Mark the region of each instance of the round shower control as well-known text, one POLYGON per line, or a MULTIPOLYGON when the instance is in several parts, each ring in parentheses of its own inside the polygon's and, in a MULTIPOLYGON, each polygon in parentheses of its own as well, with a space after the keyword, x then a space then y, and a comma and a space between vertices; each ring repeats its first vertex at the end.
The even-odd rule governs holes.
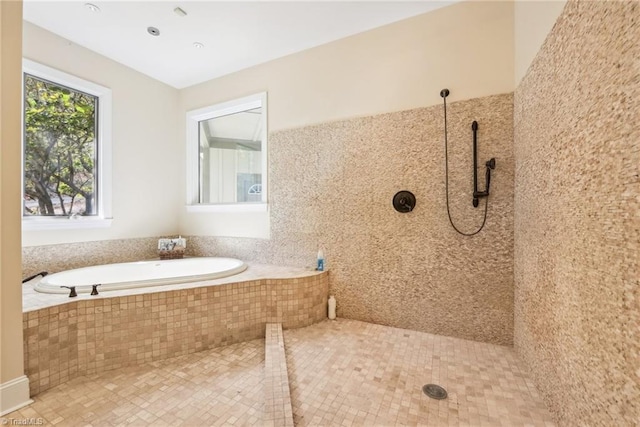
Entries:
POLYGON ((393 205, 396 211, 403 213, 407 213, 412 211, 415 207, 416 203, 416 199, 413 193, 406 191, 400 191, 394 195, 393 200, 393 205))

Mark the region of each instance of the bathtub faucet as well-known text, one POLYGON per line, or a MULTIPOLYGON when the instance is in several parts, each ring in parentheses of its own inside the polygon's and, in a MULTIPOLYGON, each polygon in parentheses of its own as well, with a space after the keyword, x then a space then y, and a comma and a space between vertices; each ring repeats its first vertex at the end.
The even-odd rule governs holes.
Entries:
POLYGON ((97 287, 102 285, 100 284, 93 284, 92 286, 92 290, 90 295, 98 295, 98 292, 97 287))
POLYGON ((44 276, 48 275, 48 272, 44 271, 38 273, 28 277, 22 280, 22 282, 23 284, 30 281, 39 276, 46 277, 44 276))
POLYGON ((69 297, 76 297, 77 295, 76 291, 76 287, 74 286, 60 286, 61 288, 65 288, 70 289, 70 292, 69 297))

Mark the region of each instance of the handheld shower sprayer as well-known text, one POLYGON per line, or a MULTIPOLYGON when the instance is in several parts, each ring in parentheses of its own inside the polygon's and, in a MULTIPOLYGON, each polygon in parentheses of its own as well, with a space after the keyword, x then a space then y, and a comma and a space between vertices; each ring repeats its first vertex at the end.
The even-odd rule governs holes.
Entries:
MULTIPOLYGON (((477 139, 478 125, 477 121, 473 121, 471 126, 473 134, 473 197, 472 202, 474 207, 478 207, 480 198, 488 197, 490 192, 491 171, 495 169, 496 165, 496 161, 493 157, 485 163, 486 170, 485 173, 485 191, 478 191, 478 185, 477 168, 478 164, 477 155, 477 139)), ((446 99, 451 92, 447 89, 440 90, 440 95, 443 99, 444 111, 444 131, 445 153, 445 187, 447 212, 451 225, 458 233, 467 236, 472 236, 480 232, 483 228, 486 222, 488 206, 488 200, 485 204, 483 223, 476 231, 470 233, 466 233, 459 230, 453 222, 451 216, 449 205, 448 172, 448 143, 447 120, 447 104, 446 99)))
POLYGON ((495 169, 496 163, 495 158, 492 158, 485 163, 486 168, 485 179, 485 191, 478 191, 477 174, 477 137, 478 125, 477 121, 472 121, 473 141, 473 165, 474 181, 473 202, 473 206, 477 207, 479 203, 479 198, 485 197, 489 196, 491 174, 491 170, 495 169))

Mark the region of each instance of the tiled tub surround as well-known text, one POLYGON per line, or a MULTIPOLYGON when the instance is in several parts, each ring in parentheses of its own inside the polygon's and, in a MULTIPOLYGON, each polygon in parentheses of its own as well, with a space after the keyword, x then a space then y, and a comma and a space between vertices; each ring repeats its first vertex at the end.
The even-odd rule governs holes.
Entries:
POLYGON ((63 295, 37 294, 25 285, 23 325, 26 374, 30 381, 31 394, 34 395, 76 377, 191 353, 215 347, 264 337, 266 323, 282 323, 283 328, 295 328, 310 325, 327 317, 328 272, 321 273, 301 269, 250 264, 248 270, 235 276, 212 281, 148 288, 126 290, 95 296, 81 295, 73 299, 63 295))
POLYGON ((569 1, 516 92, 515 99, 515 152, 516 156, 515 195, 515 349, 529 367, 535 382, 559 425, 620 426, 637 426, 640 420, 640 121, 640 2, 613 2, 569 1))
POLYGON ((338 316, 433 333, 499 344, 511 345, 513 337, 513 127, 512 93, 456 102, 455 86, 451 88, 448 107, 449 137, 450 206, 453 219, 458 227, 467 232, 476 229, 483 220, 484 199, 476 209, 472 205, 472 120, 479 122, 478 146, 480 187, 484 188, 484 162, 494 156, 498 164, 492 176, 487 222, 483 231, 474 237, 459 236, 449 224, 445 203, 443 112, 442 105, 274 132, 269 139, 271 240, 189 236, 189 245, 199 256, 227 256, 269 264, 311 266, 321 244, 331 271, 330 288, 337 300, 338 316), (418 199, 414 212, 403 214, 394 211, 391 202, 394 194, 402 189, 412 191, 418 199))

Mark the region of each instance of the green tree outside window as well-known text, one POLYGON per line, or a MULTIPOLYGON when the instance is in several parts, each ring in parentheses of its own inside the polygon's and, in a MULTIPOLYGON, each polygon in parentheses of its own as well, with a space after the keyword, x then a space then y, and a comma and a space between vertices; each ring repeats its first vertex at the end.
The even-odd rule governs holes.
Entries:
POLYGON ((24 216, 50 216, 97 215, 96 185, 97 123, 98 97, 25 74, 24 79, 24 216))

